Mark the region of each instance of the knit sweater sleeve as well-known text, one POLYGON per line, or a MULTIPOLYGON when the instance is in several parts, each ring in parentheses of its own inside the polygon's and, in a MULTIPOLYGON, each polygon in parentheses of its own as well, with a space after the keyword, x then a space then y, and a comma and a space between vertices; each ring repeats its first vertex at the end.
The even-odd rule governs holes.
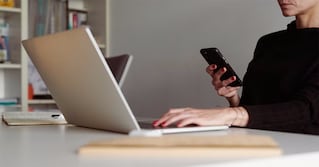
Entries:
POLYGON ((296 101, 291 101, 284 103, 271 104, 263 105, 248 105, 243 107, 248 111, 249 117, 249 122, 247 127, 254 128, 272 130, 277 130, 293 132, 303 132, 307 130, 309 122, 311 122, 311 118, 312 116, 309 112, 309 103, 305 101, 301 101, 295 100, 296 101))
MULTIPOLYGON (((294 132, 315 133, 319 133, 319 67, 319 61, 316 61, 311 65, 307 71, 309 72, 308 77, 301 86, 290 98, 281 102, 276 103, 264 104, 251 105, 241 104, 247 111, 249 115, 249 121, 247 127, 254 128, 272 130, 276 130, 294 132), (317 129, 313 130, 315 126, 317 129)), ((256 48, 255 52, 255 56, 262 52, 259 41, 256 48)))
MULTIPOLYGON (((319 69, 317 69, 315 74, 311 80, 309 80, 305 87, 301 90, 297 92, 292 98, 284 102, 271 104, 255 105, 242 105, 246 109, 249 115, 249 122, 247 126, 253 128, 259 128, 273 130, 281 130, 285 131, 298 132, 306 132, 309 130, 313 131, 311 127, 319 125, 319 69)), ((319 128, 317 131, 319 132, 319 128)))

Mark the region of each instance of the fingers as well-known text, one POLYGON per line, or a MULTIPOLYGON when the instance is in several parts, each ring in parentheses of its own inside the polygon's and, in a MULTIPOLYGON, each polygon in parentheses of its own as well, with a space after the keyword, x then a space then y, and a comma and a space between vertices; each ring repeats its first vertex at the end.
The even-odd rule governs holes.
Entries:
POLYGON ((177 127, 183 127, 193 124, 201 126, 200 121, 198 121, 198 118, 191 117, 187 117, 189 118, 186 118, 180 121, 177 125, 177 127))
POLYGON ((156 126, 166 127, 172 124, 184 119, 192 116, 192 109, 190 108, 181 108, 177 109, 172 109, 161 117, 159 120, 153 122, 153 126, 158 127, 156 126))
POLYGON ((226 67, 223 67, 217 71, 214 76, 219 79, 220 79, 223 74, 226 73, 227 69, 226 67))
POLYGON ((227 79, 222 81, 224 86, 226 86, 235 81, 236 80, 236 76, 233 76, 227 79))
MULTIPOLYGON (((215 89, 215 90, 220 91, 220 89, 228 88, 228 85, 232 83, 237 80, 236 76, 233 76, 227 79, 223 80, 221 80, 222 75, 223 75, 227 72, 227 68, 225 67, 222 68, 217 71, 215 71, 217 67, 218 66, 214 65, 215 64, 211 65, 206 68, 206 72, 211 75, 212 79, 212 82, 211 82, 215 89)), ((233 91, 232 89, 231 91, 233 91)), ((218 94, 220 94, 219 92, 218 94)))
MULTIPOLYGON (((220 79, 223 74, 228 70, 224 67, 216 71, 217 67, 218 69, 217 65, 213 64, 211 65, 206 68, 206 72, 212 77, 212 83, 215 88, 226 86, 226 85, 223 84, 224 81, 221 81, 220 79)), ((229 82, 228 80, 227 82, 229 82)))
POLYGON ((217 68, 217 65, 213 64, 209 65, 206 69, 206 72, 210 75, 212 76, 214 74, 214 70, 218 69, 217 68))
POLYGON ((225 80, 222 80, 220 79, 221 77, 227 70, 226 68, 223 68, 221 69, 212 76, 212 85, 214 86, 215 90, 218 90, 225 87, 230 83, 233 82, 233 78, 232 77, 225 80))
POLYGON ((225 80, 221 80, 221 76, 225 74, 227 72, 227 68, 224 67, 216 71, 217 67, 217 65, 213 64, 206 68, 206 72, 212 77, 211 85, 212 84, 216 91, 219 96, 227 97, 231 97, 237 94, 239 87, 233 87, 227 86, 232 83, 237 80, 236 76, 233 76, 225 80))
POLYGON ((218 90, 217 89, 217 93, 220 97, 221 96, 228 98, 238 95, 238 91, 240 87, 234 87, 226 86, 228 87, 224 87, 218 90))
POLYGON ((179 113, 181 114, 177 114, 168 118, 161 126, 163 127, 167 127, 168 126, 176 123, 181 121, 182 120, 193 117, 193 114, 187 113, 179 113))
POLYGON ((217 65, 213 64, 209 66, 206 68, 206 72, 214 79, 217 80, 221 79, 220 78, 227 70, 225 67, 221 68, 220 69, 216 71, 217 67, 218 69, 217 65))
MULTIPOLYGON (((224 108, 204 109, 200 109, 184 108, 182 109, 172 109, 161 118, 157 121, 154 122, 153 126, 158 127, 166 127, 170 125, 175 124, 179 127, 183 127, 188 125, 193 124, 201 126, 220 125, 227 125, 229 122, 229 116, 230 112, 229 112, 228 108, 224 108)), ((230 119, 233 120, 233 118, 230 119)))

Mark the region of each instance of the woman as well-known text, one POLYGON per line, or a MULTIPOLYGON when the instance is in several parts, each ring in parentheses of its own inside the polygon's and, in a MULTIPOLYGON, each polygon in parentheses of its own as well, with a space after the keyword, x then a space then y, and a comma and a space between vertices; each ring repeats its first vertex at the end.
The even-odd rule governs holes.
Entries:
POLYGON ((153 126, 160 126, 165 127, 171 124, 175 124, 179 127, 195 124, 200 126, 219 125, 227 125, 272 130, 312 134, 319 134, 319 0, 278 0, 278 3, 284 16, 295 16, 295 21, 289 24, 287 30, 280 31, 266 35, 259 39, 255 51, 254 56, 248 67, 247 71, 243 80, 243 90, 241 99, 238 93, 238 87, 232 87, 226 86, 237 78, 233 77, 221 82, 220 78, 226 71, 225 67, 215 73, 213 72, 218 66, 214 65, 207 67, 206 71, 212 78, 212 84, 219 95, 225 97, 228 101, 231 107, 208 109, 180 108, 176 109, 172 109, 158 120, 154 122, 153 126))

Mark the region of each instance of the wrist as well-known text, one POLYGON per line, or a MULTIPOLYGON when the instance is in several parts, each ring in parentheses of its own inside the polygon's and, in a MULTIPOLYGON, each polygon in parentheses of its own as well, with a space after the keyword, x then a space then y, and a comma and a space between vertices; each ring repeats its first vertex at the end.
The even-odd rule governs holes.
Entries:
POLYGON ((239 106, 240 101, 240 97, 237 93, 236 95, 230 97, 226 97, 226 98, 229 103, 230 107, 235 107, 239 106))
POLYGON ((230 109, 232 113, 233 117, 232 122, 231 121, 230 125, 233 126, 245 127, 248 123, 249 116, 248 113, 245 108, 241 107, 231 107, 230 109))

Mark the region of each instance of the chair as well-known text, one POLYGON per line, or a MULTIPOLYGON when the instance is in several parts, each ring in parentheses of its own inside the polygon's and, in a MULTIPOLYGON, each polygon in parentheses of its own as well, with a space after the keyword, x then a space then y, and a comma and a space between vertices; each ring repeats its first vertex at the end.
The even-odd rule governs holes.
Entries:
POLYGON ((109 57, 105 58, 105 59, 109 66, 112 72, 120 87, 122 87, 123 84, 130 66, 133 59, 133 56, 128 54, 124 54, 122 55, 109 57))

